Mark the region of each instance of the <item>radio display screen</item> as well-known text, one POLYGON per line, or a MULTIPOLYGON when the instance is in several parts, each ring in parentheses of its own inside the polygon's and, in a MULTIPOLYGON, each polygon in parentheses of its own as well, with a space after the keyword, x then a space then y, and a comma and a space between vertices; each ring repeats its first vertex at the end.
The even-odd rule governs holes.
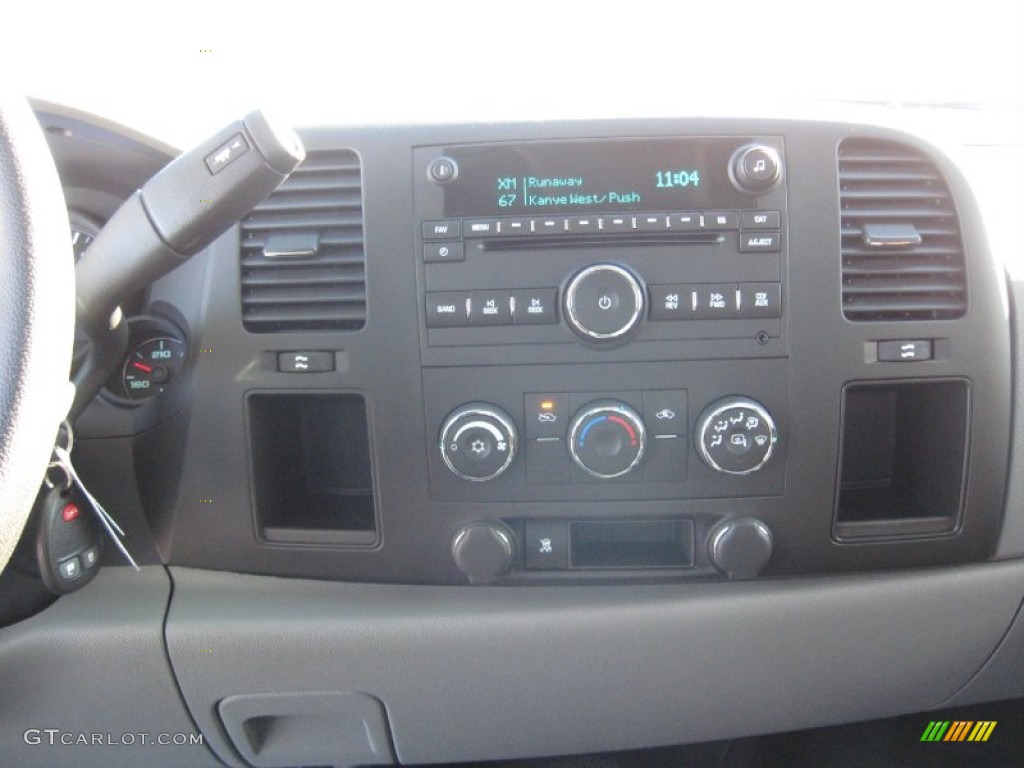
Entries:
POLYGON ((655 138, 651 139, 593 140, 454 146, 443 151, 458 164, 458 176, 444 187, 444 210, 447 217, 521 216, 581 212, 679 211, 753 207, 751 197, 738 191, 729 180, 728 163, 733 152, 748 141, 741 138, 655 138))

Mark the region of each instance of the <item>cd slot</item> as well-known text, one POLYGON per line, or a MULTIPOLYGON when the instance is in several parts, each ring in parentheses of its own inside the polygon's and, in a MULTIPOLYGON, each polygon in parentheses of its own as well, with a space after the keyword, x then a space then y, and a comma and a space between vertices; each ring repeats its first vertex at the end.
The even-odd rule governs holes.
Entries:
POLYGON ((538 250, 542 249, 603 246, 623 246, 634 247, 640 245, 712 245, 724 242, 725 236, 721 233, 646 233, 632 232, 619 235, 599 234, 563 234, 556 236, 535 236, 488 238, 477 240, 476 244, 479 249, 487 251, 538 250))

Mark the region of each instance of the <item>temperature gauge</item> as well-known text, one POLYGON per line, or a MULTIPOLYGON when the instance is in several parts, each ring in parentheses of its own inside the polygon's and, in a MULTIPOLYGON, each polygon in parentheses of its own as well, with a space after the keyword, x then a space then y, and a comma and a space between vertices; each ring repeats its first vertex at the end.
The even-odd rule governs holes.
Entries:
POLYGON ((125 362, 122 375, 122 387, 125 396, 133 400, 149 399, 161 394, 181 368, 185 358, 185 345, 181 340, 171 337, 151 338, 132 349, 125 362))

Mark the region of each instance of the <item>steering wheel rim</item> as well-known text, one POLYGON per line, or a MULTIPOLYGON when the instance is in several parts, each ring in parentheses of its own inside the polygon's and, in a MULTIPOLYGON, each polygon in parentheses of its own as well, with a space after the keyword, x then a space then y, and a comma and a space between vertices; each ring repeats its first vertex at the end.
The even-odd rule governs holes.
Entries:
POLYGON ((23 97, 0 91, 0 571, 6 565, 20 537, 41 484, 59 426, 70 404, 69 372, 74 332, 74 262, 68 232, 69 225, 61 187, 47 143, 33 112, 23 97))

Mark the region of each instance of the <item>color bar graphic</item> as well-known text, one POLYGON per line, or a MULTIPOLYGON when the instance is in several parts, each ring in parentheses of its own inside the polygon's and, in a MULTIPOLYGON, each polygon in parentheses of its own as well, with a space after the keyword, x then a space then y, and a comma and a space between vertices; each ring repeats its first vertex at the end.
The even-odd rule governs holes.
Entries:
POLYGON ((983 742, 988 740, 998 721, 930 721, 919 741, 926 742, 962 742, 966 741, 975 742, 983 742))

